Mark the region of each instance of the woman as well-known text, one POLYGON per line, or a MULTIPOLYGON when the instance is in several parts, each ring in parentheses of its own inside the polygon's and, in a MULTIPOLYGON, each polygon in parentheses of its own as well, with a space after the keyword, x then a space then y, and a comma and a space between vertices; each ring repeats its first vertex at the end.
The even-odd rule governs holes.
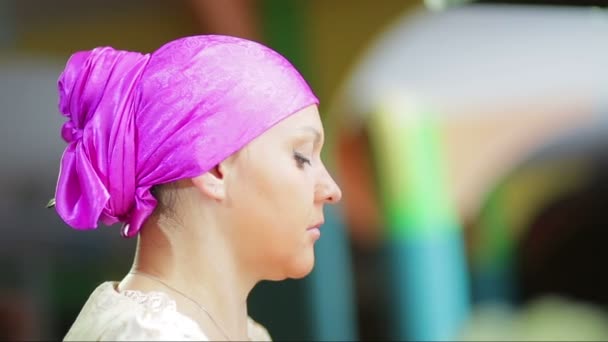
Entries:
POLYGON ((314 265, 314 243, 319 238, 324 204, 338 202, 342 194, 320 159, 323 131, 317 108, 318 100, 293 66, 277 53, 257 43, 228 36, 193 36, 172 41, 149 55, 117 50, 106 47, 73 54, 59 80, 60 109, 68 118, 61 131, 68 145, 62 157, 56 192, 56 211, 65 222, 76 229, 94 229, 100 221, 107 225, 123 222, 122 234, 126 237, 139 237, 132 269, 121 281, 101 284, 92 294, 66 336, 65 340, 270 340, 268 333, 247 316, 247 296, 258 281, 304 277, 314 265))

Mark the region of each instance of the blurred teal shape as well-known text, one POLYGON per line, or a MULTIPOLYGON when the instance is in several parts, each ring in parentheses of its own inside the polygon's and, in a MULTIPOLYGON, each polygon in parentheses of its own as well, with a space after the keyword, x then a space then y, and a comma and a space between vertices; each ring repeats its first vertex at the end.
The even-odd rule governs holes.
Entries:
POLYGON ((462 236, 456 229, 444 234, 433 236, 413 238, 406 240, 392 240, 387 245, 388 274, 392 301, 391 314, 391 331, 389 335, 392 339, 424 341, 454 340, 468 317, 469 309, 468 282, 464 257, 462 236))
POLYGON ((348 238, 339 208, 328 205, 325 209, 325 223, 321 229, 322 235, 315 247, 315 255, 316 259, 315 268, 307 280, 310 288, 312 333, 313 339, 321 341, 350 341, 358 339, 356 318, 356 299, 354 293, 354 281, 350 249, 348 238))

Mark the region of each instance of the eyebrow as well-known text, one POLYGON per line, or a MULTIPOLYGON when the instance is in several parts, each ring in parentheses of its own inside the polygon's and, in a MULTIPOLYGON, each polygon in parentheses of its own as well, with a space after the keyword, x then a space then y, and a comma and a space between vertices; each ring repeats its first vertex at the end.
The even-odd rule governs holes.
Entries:
POLYGON ((322 140, 322 135, 320 131, 312 126, 305 126, 301 127, 302 130, 307 132, 313 134, 315 138, 315 144, 319 144, 322 140))

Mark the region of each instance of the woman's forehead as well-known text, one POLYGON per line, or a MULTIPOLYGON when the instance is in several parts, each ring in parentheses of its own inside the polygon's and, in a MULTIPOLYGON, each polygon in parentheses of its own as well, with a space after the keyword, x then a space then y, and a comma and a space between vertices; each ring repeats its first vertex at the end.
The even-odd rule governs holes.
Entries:
MULTIPOLYGON (((323 140, 323 128, 316 106, 311 106, 301 110, 290 116, 284 119, 252 141, 251 146, 271 144, 272 145, 279 144, 283 141, 287 142, 296 139, 305 139, 320 144, 323 140)), ((261 146, 259 147, 266 148, 261 146)))
POLYGON ((309 106, 282 120, 277 126, 289 129, 302 130, 313 130, 322 133, 322 126, 319 115, 318 110, 316 106, 309 106))

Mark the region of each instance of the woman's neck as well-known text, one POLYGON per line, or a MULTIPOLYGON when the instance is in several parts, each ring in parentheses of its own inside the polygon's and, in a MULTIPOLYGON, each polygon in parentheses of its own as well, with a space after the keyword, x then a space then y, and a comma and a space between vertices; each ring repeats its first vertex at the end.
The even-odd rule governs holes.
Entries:
POLYGON ((205 227, 206 232, 203 236, 191 233, 203 230, 190 227, 171 227, 168 234, 166 227, 160 227, 157 222, 149 222, 157 226, 144 227, 139 239, 131 276, 126 278, 121 284, 130 287, 141 287, 145 290, 150 287, 166 291, 182 307, 192 306, 193 303, 202 308, 201 316, 194 318, 201 326, 209 338, 242 340, 247 339, 247 297, 256 282, 239 266, 236 254, 223 237, 212 233, 219 231, 211 227, 205 227), (138 273, 151 276, 161 281, 155 284, 153 279, 142 277, 136 279, 138 273), (161 289, 168 286, 170 289, 161 289))

